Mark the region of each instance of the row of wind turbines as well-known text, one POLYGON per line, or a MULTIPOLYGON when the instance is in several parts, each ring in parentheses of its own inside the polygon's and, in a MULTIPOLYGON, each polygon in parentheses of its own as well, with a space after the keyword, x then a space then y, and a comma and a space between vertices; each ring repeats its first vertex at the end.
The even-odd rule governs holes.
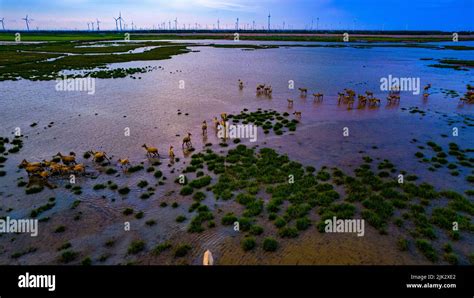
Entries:
MULTIPOLYGON (((115 19, 116 31, 122 31, 127 29, 127 25, 125 22, 125 21, 121 15, 121 12, 119 12, 119 16, 117 18, 113 17, 114 21, 115 19), (123 25, 122 23, 123 21, 123 25)), ((100 19, 96 19, 96 22, 87 23, 88 29, 88 31, 94 31, 95 29, 94 24, 98 25, 97 26, 95 30, 100 31, 100 25, 101 21, 98 20, 100 19)), ((132 28, 130 29, 134 30, 135 28, 133 21, 132 22, 131 24, 132 28)))
MULTIPOLYGON (((30 28, 30 25, 32 21, 34 21, 32 18, 31 20, 27 14, 24 19, 23 17, 22 20, 24 20, 26 25, 26 28, 29 32, 30 28)), ((0 22, 2 26, 2 30, 4 31, 6 30, 5 27, 5 19, 4 17, 0 19, 0 22)))
MULTIPOLYGON (((157 26, 158 29, 163 30, 178 30, 178 20, 176 17, 175 20, 161 23, 157 26), (175 24, 172 27, 172 22, 175 24)), ((119 13, 118 17, 113 17, 116 27, 116 31, 120 31, 127 30, 127 25, 120 12, 119 13)), ((239 18, 237 18, 234 25, 236 30, 257 30, 255 21, 253 21, 251 25, 249 24, 242 26, 239 22, 239 18)), ((98 19, 95 20, 97 21, 87 22, 87 31, 100 31, 100 25, 102 22, 98 19)), ((21 20, 25 21, 27 31, 31 30, 30 29, 30 25, 33 20, 27 15, 21 20)), ((271 30, 271 16, 269 12, 267 19, 268 23, 266 29, 263 25, 261 30, 271 30)), ((197 22, 192 29, 191 24, 188 24, 187 30, 194 29, 201 29, 201 24, 200 26, 197 22)), ((218 30, 222 29, 221 24, 219 19, 217 19, 217 27, 214 23, 213 28, 218 30)), ((4 18, 1 18, 0 21, 3 31, 5 31, 5 22, 4 18)), ((135 30, 136 28, 132 20, 131 25, 131 30, 135 30)), ((318 29, 319 25, 319 18, 317 18, 317 24, 316 28, 318 29)), ((313 19, 311 22, 311 31, 313 28, 313 19)), ((281 29, 285 30, 285 21, 281 29)), ((186 24, 184 24, 182 29, 186 30, 186 24)), ((155 25, 153 25, 153 29, 156 29, 155 25)), ((227 25, 225 29, 229 29, 227 25)), ((289 28, 290 26, 286 27, 289 28)))
MULTIPOLYGON (((96 21, 89 22, 87 23, 88 31, 96 31, 94 30, 100 31, 100 25, 101 21, 97 18, 96 21)), ((119 31, 118 21, 120 24, 120 32, 121 30, 126 29, 126 25, 124 22, 125 28, 122 27, 122 21, 124 21, 122 17, 120 11, 118 18, 114 18, 116 25, 116 30, 119 31)), ((27 31, 30 31, 30 25, 33 20, 27 15, 23 18, 21 19, 26 22, 25 23, 27 31)), ((0 22, 2 26, 2 30, 5 31, 5 19, 4 17, 0 19, 0 22)), ((132 20, 132 29, 134 29, 134 24, 132 20)))

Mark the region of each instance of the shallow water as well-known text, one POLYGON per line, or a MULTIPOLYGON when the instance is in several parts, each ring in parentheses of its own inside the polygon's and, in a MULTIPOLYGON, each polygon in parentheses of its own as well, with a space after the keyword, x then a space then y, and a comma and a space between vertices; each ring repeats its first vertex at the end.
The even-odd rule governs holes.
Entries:
MULTIPOLYGON (((180 151, 182 139, 187 132, 192 132, 194 146, 199 150, 207 142, 214 143, 214 150, 219 141, 213 133, 211 119, 222 112, 237 113, 246 108, 252 111, 258 108, 292 112, 303 111, 301 123, 295 133, 281 136, 266 135, 259 129, 257 145, 272 147, 307 165, 339 167, 349 172, 360 163, 363 155, 389 159, 400 168, 416 174, 439 189, 450 188, 460 191, 470 189, 465 179, 470 171, 463 171, 459 177, 449 176, 447 169, 431 173, 412 156, 418 149, 409 141, 415 138, 424 143, 431 140, 445 147, 453 140, 463 148, 474 148, 474 129, 459 125, 460 133, 458 137, 441 138, 441 134, 451 135, 452 127, 447 125, 447 118, 460 120, 460 115, 474 115, 474 105, 458 106, 458 99, 447 98, 441 93, 442 89, 454 90, 463 95, 467 84, 474 84, 472 72, 427 67, 434 61, 423 61, 419 58, 445 58, 472 59, 472 51, 460 51, 407 48, 375 48, 369 49, 288 47, 276 49, 252 50, 192 47, 195 51, 166 60, 113 64, 112 67, 162 66, 164 68, 135 76, 140 79, 96 79, 94 96, 83 92, 57 92, 54 81, 0 81, 0 135, 7 136, 18 126, 26 137, 22 151, 15 155, 10 154, 5 168, 9 175, 0 179, 0 206, 5 210, 10 207, 14 209, 9 215, 13 217, 27 217, 31 210, 45 203, 47 198, 53 196, 57 197, 57 207, 43 214, 55 215, 50 222, 43 224, 42 240, 38 242, 24 237, 1 247, 9 253, 0 254, 0 263, 13 263, 7 255, 34 242, 40 252, 20 258, 22 263, 53 263, 56 252, 47 252, 50 244, 70 240, 74 247, 92 256, 99 257, 102 249, 94 250, 110 238, 118 239, 113 253, 106 263, 115 264, 131 258, 124 255, 128 241, 139 236, 152 243, 170 239, 189 239, 197 247, 222 247, 222 252, 215 252, 229 263, 249 263, 228 249, 229 229, 221 227, 201 235, 186 235, 186 223, 178 224, 173 220, 179 215, 187 212, 188 200, 181 198, 168 198, 163 195, 174 187, 172 182, 179 172, 168 173, 167 149, 172 144, 181 160, 176 169, 184 168, 189 160, 180 151), (142 147, 143 143, 159 148, 163 163, 160 167, 168 178, 167 186, 159 187, 154 198, 144 201, 137 198, 142 191, 135 186, 126 201, 111 192, 97 193, 90 189, 92 185, 113 179, 117 184, 133 186, 145 177, 150 182, 155 181, 151 174, 142 173, 114 178, 101 173, 99 167, 87 162, 88 170, 100 176, 95 180, 80 178, 85 193, 76 197, 63 189, 47 190, 39 195, 26 196, 21 188, 16 187, 17 178, 26 175, 15 167, 23 158, 33 162, 48 159, 58 152, 76 152, 80 160, 86 150, 104 150, 115 159, 129 157, 132 163, 149 165, 142 147), (398 77, 420 77, 422 87, 431 82, 430 99, 424 102, 422 96, 403 91, 400 106, 387 108, 384 92, 380 91, 380 78, 389 76, 398 77), (361 93, 369 89, 383 101, 381 107, 376 109, 350 110, 337 104, 337 96, 346 87, 361 93), (124 234, 122 210, 131 205, 147 214, 144 220, 133 220, 133 230, 124 234), (78 225, 70 224, 74 211, 68 209, 74 199, 83 200, 80 209, 85 215, 78 225), (273 99, 255 96, 255 86, 261 83, 272 84, 273 99), (428 112, 426 117, 400 110, 414 105, 428 112), (71 228, 61 236, 48 232, 61 223, 71 228), (181 207, 160 209, 158 205, 162 201, 179 201, 181 207), (208 120, 209 130, 207 139, 200 134, 202 120, 208 120), (323 103, 314 103, 311 94, 318 92, 325 94, 323 103), (158 224, 152 228, 144 227, 144 221, 151 218, 158 219, 158 224), (300 97, 297 87, 309 88, 307 98, 300 97), (246 88, 238 90, 237 79, 243 79, 246 88), (294 108, 288 109, 286 98, 294 99, 294 108), (349 128, 350 137, 342 137, 343 127, 349 128), (288 87, 289 80, 294 81, 294 90, 288 87), (126 128, 130 128, 130 136, 123 135, 126 128), (39 123, 35 128, 29 126, 34 122, 39 123)), ((337 259, 351 247, 350 241, 339 241, 342 248, 326 259, 310 254, 305 257, 287 258, 280 263, 316 264, 327 263, 396 263, 401 254, 394 248, 385 259, 376 254, 365 258, 355 257, 369 247, 376 247, 378 237, 364 237, 367 241, 353 257, 337 259)), ((285 247, 284 254, 301 253, 305 246, 290 242, 285 247)), ((322 237, 314 228, 304 238, 307 243, 318 243, 322 237)), ((142 261, 146 263, 170 263, 165 257, 142 261)), ((258 255, 259 263, 275 263, 275 259, 258 255)), ((412 256, 405 262, 414 263, 424 262, 421 256, 412 256)), ((190 263, 199 263, 200 255, 196 251, 190 263)), ((209 207, 215 203, 209 198, 209 207)))

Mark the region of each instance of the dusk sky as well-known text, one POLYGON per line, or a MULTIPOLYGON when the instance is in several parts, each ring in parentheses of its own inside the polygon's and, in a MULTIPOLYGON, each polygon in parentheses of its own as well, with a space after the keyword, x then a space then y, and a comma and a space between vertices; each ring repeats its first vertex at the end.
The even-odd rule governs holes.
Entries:
POLYGON ((313 29, 317 28, 319 19, 319 29, 370 30, 442 30, 449 31, 474 30, 474 0, 95 0, 0 0, 0 19, 5 18, 5 28, 13 30, 25 29, 25 23, 22 19, 27 13, 32 20, 31 29, 87 29, 87 23, 99 19, 101 29, 110 30, 115 28, 114 18, 120 13, 130 29, 132 21, 136 28, 155 28, 164 22, 172 21, 177 17, 180 30, 185 25, 194 27, 198 22, 202 29, 212 29, 220 18, 220 28, 234 29, 237 16, 240 20, 240 28, 251 26, 254 20, 259 30, 267 26, 267 14, 271 14, 272 29, 281 29, 285 21, 285 29, 309 29, 313 20, 313 29))

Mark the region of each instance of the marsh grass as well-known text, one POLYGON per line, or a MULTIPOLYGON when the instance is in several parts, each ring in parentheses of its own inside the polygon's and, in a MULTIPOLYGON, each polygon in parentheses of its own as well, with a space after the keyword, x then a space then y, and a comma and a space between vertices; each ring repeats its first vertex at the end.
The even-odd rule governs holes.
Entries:
POLYGON ((174 257, 177 258, 183 257, 187 255, 190 250, 192 249, 190 245, 186 244, 181 244, 177 246, 174 251, 174 257))
POLYGON ((130 191, 131 190, 127 187, 123 187, 118 189, 119 194, 124 195, 128 194, 130 191))
POLYGON ((66 250, 68 251, 65 251, 60 255, 59 260, 60 263, 64 263, 65 264, 75 261, 79 255, 79 253, 71 250, 66 250))
POLYGON ((250 236, 249 237, 245 237, 241 242, 241 246, 244 251, 249 251, 255 248, 256 244, 255 238, 250 236))
POLYGON ((45 212, 55 207, 56 204, 53 202, 48 202, 48 203, 39 207, 35 209, 30 212, 30 217, 35 218, 37 217, 44 212, 45 212))
POLYGON ((163 252, 168 250, 172 248, 172 244, 168 242, 164 242, 159 244, 153 248, 152 253, 154 255, 159 255, 163 252))
POLYGON ((271 252, 273 252, 277 250, 278 246, 278 242, 274 238, 268 237, 264 239, 263 243, 263 247, 264 251, 271 252))
POLYGON ((397 242, 397 246, 400 251, 407 251, 408 249, 409 243, 407 239, 400 237, 397 242))
POLYGON ((221 220, 222 225, 229 226, 227 225, 232 225, 239 220, 238 219, 233 213, 229 213, 225 215, 224 215, 221 220))
POLYGON ((141 252, 145 249, 145 242, 141 240, 135 240, 130 243, 130 244, 127 251, 127 254, 132 255, 137 254, 141 252))
POLYGON ((417 247, 423 254, 427 259, 433 262, 436 262, 438 259, 437 253, 436 252, 432 246, 431 242, 425 239, 417 239, 416 242, 415 241, 417 247))

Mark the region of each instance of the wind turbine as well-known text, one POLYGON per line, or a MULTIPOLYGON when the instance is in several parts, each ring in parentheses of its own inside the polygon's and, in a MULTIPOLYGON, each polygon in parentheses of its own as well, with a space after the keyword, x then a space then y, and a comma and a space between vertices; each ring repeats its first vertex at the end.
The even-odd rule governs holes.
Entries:
POLYGON ((238 32, 239 28, 239 18, 237 18, 236 21, 236 29, 238 32))
POLYGON ((2 27, 3 31, 5 31, 4 20, 4 18, 3 18, 1 19, 0 20, 1 24, 2 22, 2 27))
POLYGON ((175 25, 175 30, 179 29, 178 28, 178 21, 176 17, 174 21, 175 25))
POLYGON ((120 22, 120 31, 122 31, 122 20, 123 20, 121 16, 121 12, 119 12, 119 16, 118 19, 120 22))
POLYGON ((133 20, 131 24, 132 28, 132 32, 134 29, 134 25, 133 20))
POLYGON ((88 21, 87 25, 88 27, 88 31, 90 31, 90 25, 88 21))
POLYGON ((22 20, 24 20, 26 24, 27 29, 29 32, 29 25, 33 20, 28 18, 28 16, 27 14, 25 18, 22 18, 22 20))
POLYGON ((271 26, 270 28, 271 24, 271 16, 269 12, 268 19, 268 28, 269 32, 270 30, 271 26))
POLYGON ((94 31, 94 23, 92 20, 91 25, 91 31, 94 31))
POLYGON ((100 31, 100 22, 97 18, 96 20, 97 26, 97 31, 100 31))
POLYGON ((217 23, 217 30, 220 30, 220 21, 218 18, 217 23))
POLYGON ((116 31, 118 31, 118 25, 117 21, 120 19, 118 18, 113 17, 114 21, 115 19, 116 27, 116 31))

